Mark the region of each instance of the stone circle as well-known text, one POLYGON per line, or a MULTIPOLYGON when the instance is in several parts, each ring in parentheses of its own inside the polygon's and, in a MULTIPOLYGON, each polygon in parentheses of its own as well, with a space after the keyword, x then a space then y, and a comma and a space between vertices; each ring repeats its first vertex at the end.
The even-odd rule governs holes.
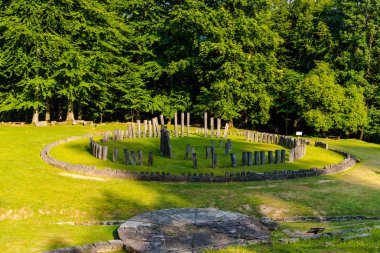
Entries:
POLYGON ((202 252, 206 249, 217 249, 226 247, 230 245, 245 245, 259 243, 269 243, 271 240, 271 235, 269 229, 259 221, 251 217, 237 213, 209 208, 205 209, 201 208, 180 208, 178 209, 167 209, 151 212, 147 212, 136 216, 130 219, 119 227, 118 232, 119 237, 124 243, 128 251, 135 252, 202 252))

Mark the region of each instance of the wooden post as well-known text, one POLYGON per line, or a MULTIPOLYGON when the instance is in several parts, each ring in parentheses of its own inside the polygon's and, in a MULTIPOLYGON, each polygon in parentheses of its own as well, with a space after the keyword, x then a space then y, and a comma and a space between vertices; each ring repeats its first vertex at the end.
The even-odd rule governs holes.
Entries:
POLYGON ((185 119, 185 115, 184 112, 181 112, 181 137, 184 137, 184 131, 185 121, 184 123, 185 119))
POLYGON ((227 122, 225 125, 224 135, 224 139, 226 139, 228 135, 228 131, 229 125, 227 122))
POLYGON ((137 120, 137 137, 140 138, 141 138, 141 124, 140 126, 141 122, 140 120, 137 120))
POLYGON ((211 136, 211 138, 214 138, 214 119, 212 116, 210 119, 211 136))
POLYGON ((175 137, 178 137, 178 125, 177 112, 175 112, 174 117, 174 127, 175 137))
POLYGON ((207 125, 207 112, 205 112, 204 115, 204 134, 206 138, 207 136, 207 128, 208 130, 207 125))
POLYGON ((190 132, 190 113, 187 113, 187 136, 189 136, 190 132))

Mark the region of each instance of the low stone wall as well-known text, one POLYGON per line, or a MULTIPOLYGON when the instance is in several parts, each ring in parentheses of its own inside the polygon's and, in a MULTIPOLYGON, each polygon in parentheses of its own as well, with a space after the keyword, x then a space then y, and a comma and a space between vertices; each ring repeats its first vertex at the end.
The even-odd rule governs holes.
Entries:
POLYGON ((188 182, 236 182, 253 181, 276 180, 284 180, 315 176, 338 173, 348 169, 355 165, 359 160, 344 151, 330 149, 331 151, 339 153, 347 157, 341 162, 342 163, 329 165, 321 169, 316 168, 296 170, 276 171, 260 173, 256 173, 253 171, 244 171, 232 173, 226 172, 224 176, 216 176, 212 173, 191 173, 179 175, 172 175, 169 173, 161 172, 143 172, 139 173, 107 168, 103 169, 99 169, 95 166, 82 165, 78 164, 72 164, 58 160, 50 156, 49 152, 54 147, 61 144, 83 138, 89 138, 103 135, 101 134, 88 134, 83 136, 75 136, 54 142, 44 147, 40 154, 43 160, 44 160, 49 164, 58 168, 78 173, 94 176, 99 176, 115 178, 120 178, 133 180, 154 181, 188 182))
POLYGON ((82 246, 78 246, 63 248, 53 250, 44 252, 42 253, 70 253, 77 252, 90 253, 111 252, 122 250, 124 247, 124 243, 120 240, 108 240, 110 241, 98 242, 82 246))

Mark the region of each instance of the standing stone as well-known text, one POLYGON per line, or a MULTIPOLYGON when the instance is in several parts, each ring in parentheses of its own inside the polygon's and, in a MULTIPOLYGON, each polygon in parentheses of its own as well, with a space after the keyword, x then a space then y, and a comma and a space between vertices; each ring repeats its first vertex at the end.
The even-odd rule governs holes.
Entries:
POLYGON ((144 120, 143 123, 144 124, 143 129, 143 137, 146 138, 147 130, 147 120, 144 120))
POLYGON ((208 135, 207 131, 208 132, 207 120, 208 122, 207 117, 207 112, 205 112, 204 115, 204 134, 206 138, 208 135))
POLYGON ((152 122, 150 119, 148 122, 148 131, 149 137, 152 137, 152 122))
POLYGON ((164 117, 161 113, 160 118, 161 129, 164 128, 164 117))
POLYGON ((187 112, 187 135, 189 138, 190 130, 190 113, 187 112))
POLYGON ((273 163, 273 151, 268 151, 268 163, 271 164, 273 163))
POLYGON ((221 134, 221 119, 219 118, 217 118, 217 138, 220 138, 221 134))
POLYGON ((295 149, 293 147, 291 150, 290 148, 289 158, 289 162, 293 162, 294 160, 295 153, 295 149))
POLYGON ((211 156, 211 147, 206 146, 206 159, 209 159, 211 156))
POLYGON ((260 163, 260 152, 258 151, 254 151, 254 153, 255 165, 259 165, 260 163))
POLYGON ((197 168, 197 157, 196 153, 194 153, 192 154, 193 164, 193 168, 197 168))
POLYGON ((153 151, 149 151, 148 158, 148 166, 153 166, 153 151))
POLYGON ((141 121, 139 120, 137 120, 137 137, 140 138, 141 138, 141 121))
POLYGON ((181 112, 181 137, 184 137, 184 133, 185 121, 185 116, 184 112, 181 112))
POLYGON ((253 153, 251 152, 247 152, 248 158, 248 166, 252 166, 253 164, 253 156, 252 158, 253 153))
POLYGON ((141 150, 138 150, 138 165, 142 166, 143 164, 143 154, 141 150))
POLYGON ((261 164, 265 164, 266 162, 266 157, 265 153, 267 152, 264 151, 260 151, 261 160, 261 164))
POLYGON ((165 129, 161 129, 160 132, 161 132, 160 143, 160 155, 163 156, 164 156, 165 152, 165 129))
POLYGON ((131 165, 136 165, 136 161, 135 152, 134 151, 130 151, 131 165))
POLYGON ((231 165, 234 169, 235 168, 237 167, 237 163, 236 154, 231 153, 230 155, 231 157, 231 165))
POLYGON ((280 159, 281 151, 279 150, 275 150, 275 163, 278 164, 280 163, 280 159))
POLYGON ((250 141, 250 132, 248 132, 250 131, 246 132, 246 141, 250 141))
POLYGON ((225 155, 228 155, 229 153, 229 144, 227 143, 225 143, 225 155))
POLYGON ((175 112, 174 117, 174 129, 175 137, 178 137, 178 125, 177 112, 175 112))
POLYGON ((285 163, 286 155, 286 151, 285 150, 281 150, 281 163, 285 163))
POLYGON ((229 152, 230 151, 232 151, 232 143, 231 139, 228 139, 227 143, 228 143, 229 152))
POLYGON ((108 146, 104 146, 103 148, 102 157, 103 160, 107 160, 108 156, 108 146))
POLYGON ((153 132, 153 137, 155 137, 159 134, 157 134, 156 122, 156 118, 152 118, 152 122, 153 132))
POLYGON ((219 140, 219 148, 222 148, 223 146, 223 141, 221 140, 219 140))
POLYGON ((189 143, 188 145, 187 143, 186 148, 184 160, 188 160, 189 158, 190 148, 191 148, 189 143))
POLYGON ((217 166, 217 155, 215 152, 212 157, 212 168, 216 168, 217 166))
POLYGON ((242 166, 247 166, 248 162, 248 157, 247 152, 243 152, 242 155, 242 166))
POLYGON ((212 116, 210 119, 210 126, 211 130, 210 135, 211 133, 211 138, 214 138, 214 119, 212 116))
POLYGON ((114 163, 118 161, 118 147, 114 147, 113 154, 113 161, 114 163))
POLYGON ((132 125, 132 138, 136 138, 135 124, 134 122, 132 125))
POLYGON ((228 131, 229 125, 227 122, 225 125, 224 138, 225 139, 226 139, 228 135, 228 131))
POLYGON ((127 148, 125 148, 123 149, 124 153, 124 164, 130 164, 130 162, 129 153, 127 148))

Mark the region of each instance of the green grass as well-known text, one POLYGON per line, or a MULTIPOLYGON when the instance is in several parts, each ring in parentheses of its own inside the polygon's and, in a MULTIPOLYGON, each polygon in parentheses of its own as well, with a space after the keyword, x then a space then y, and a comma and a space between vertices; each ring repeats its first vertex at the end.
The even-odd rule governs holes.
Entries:
MULTIPOLYGON (((18 127, 0 126, 0 242, 2 252, 38 252, 64 246, 81 245, 114 238, 115 227, 56 225, 57 222, 127 219, 142 212, 175 207, 213 207, 259 217, 264 216, 279 217, 305 215, 363 215, 378 216, 380 212, 380 172, 379 145, 351 140, 329 141, 330 145, 352 153, 361 159, 361 163, 346 172, 327 176, 284 181, 272 181, 216 184, 140 182, 117 179, 109 179, 105 181, 91 180, 94 178, 75 178, 67 176, 68 172, 48 165, 40 158, 39 153, 46 144, 71 136, 122 128, 121 124, 110 124, 102 126, 60 126, 41 128, 30 126, 18 127)), ((342 252, 377 252, 374 238, 378 240, 379 233, 375 230, 372 238, 342 243, 338 241, 326 242, 304 242, 288 247, 275 244, 271 246, 257 246, 245 248, 240 252, 298 252, 302 249, 319 252, 327 252, 330 248, 342 252)), ((82 143, 78 142, 58 146, 52 153, 56 158, 73 160, 77 158, 79 163, 100 162, 90 156, 85 149, 88 139, 82 143), (77 148, 70 147, 71 144, 79 144, 77 148)), ((109 166, 109 161, 103 166, 109 166)))
MULTIPOLYGON (((341 162, 344 159, 342 155, 323 149, 310 146, 307 147, 307 155, 301 159, 291 163, 279 164, 271 164, 248 166, 242 166, 241 161, 242 151, 271 151, 285 149, 282 147, 274 144, 254 143, 245 141, 244 137, 238 136, 231 136, 233 147, 232 153, 237 154, 238 168, 231 168, 230 156, 224 155, 224 143, 227 142, 223 139, 223 147, 219 148, 219 139, 214 139, 201 137, 196 134, 190 137, 178 138, 171 138, 173 150, 173 158, 165 158, 160 156, 159 145, 159 138, 126 139, 121 141, 110 141, 106 144, 100 142, 100 137, 94 139, 102 145, 107 145, 109 149, 107 161, 97 159, 90 154, 88 138, 63 144, 52 149, 50 154, 57 159, 60 160, 77 164, 95 165, 99 168, 114 168, 136 172, 163 172, 168 172, 179 175, 183 173, 194 172, 208 173, 212 172, 216 175, 223 175, 227 172, 235 172, 249 170, 259 172, 278 170, 293 170, 315 168, 322 168, 327 165, 341 162), (137 158, 137 150, 143 150, 143 160, 144 166, 123 165, 123 148, 135 151, 137 158), (215 151, 218 155, 218 165, 216 169, 212 169, 211 164, 211 159, 205 159, 205 147, 211 145, 211 139, 215 144, 215 151), (184 160, 185 152, 185 148, 188 143, 196 149, 198 160, 198 169, 194 169, 192 160, 184 160), (153 151, 154 155, 154 167, 147 166, 147 155, 149 151, 153 151), (114 147, 119 147, 119 159, 117 163, 111 162, 114 147)), ((289 155, 289 150, 287 150, 287 158, 289 155)))

